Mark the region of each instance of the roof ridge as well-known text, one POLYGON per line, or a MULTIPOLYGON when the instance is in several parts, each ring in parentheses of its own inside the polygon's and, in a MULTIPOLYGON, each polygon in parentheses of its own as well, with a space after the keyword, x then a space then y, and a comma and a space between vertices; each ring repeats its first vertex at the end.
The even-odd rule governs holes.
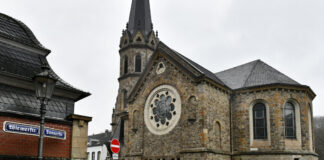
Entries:
POLYGON ((262 61, 262 63, 266 65, 270 68, 278 73, 279 73, 284 76, 290 80, 296 82, 294 83, 301 84, 287 75, 283 73, 277 69, 266 63, 262 61))
POLYGON ((165 49, 166 49, 170 50, 175 53, 175 55, 182 59, 182 60, 190 66, 201 74, 212 79, 211 76, 215 78, 217 80, 213 80, 216 82, 227 87, 228 87, 221 79, 208 69, 192 60, 191 59, 176 51, 168 46, 162 42, 161 43, 163 48, 164 45, 165 49))
POLYGON ((254 63, 258 61, 262 61, 260 59, 256 59, 258 60, 251 61, 237 66, 227 69, 214 73, 214 74, 218 74, 224 72, 225 72, 232 69, 238 68, 245 65, 252 63, 254 63))
POLYGON ((251 77, 252 73, 255 69, 257 65, 261 60, 259 59, 253 62, 255 62, 255 63, 248 76, 245 81, 243 85, 243 88, 247 83, 249 78, 251 77))

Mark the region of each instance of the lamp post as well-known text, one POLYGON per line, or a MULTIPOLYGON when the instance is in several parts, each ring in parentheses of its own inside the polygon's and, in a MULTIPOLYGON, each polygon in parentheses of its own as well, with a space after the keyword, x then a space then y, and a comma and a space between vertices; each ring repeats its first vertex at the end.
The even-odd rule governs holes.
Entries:
POLYGON ((41 119, 40 124, 40 133, 39 137, 38 154, 38 160, 42 160, 43 158, 42 154, 43 152, 43 147, 44 127, 46 110, 46 106, 47 102, 51 99, 54 88, 57 80, 52 76, 50 75, 48 66, 42 66, 42 72, 36 75, 33 79, 35 83, 36 95, 37 99, 39 100, 41 104, 40 109, 40 115, 41 119))

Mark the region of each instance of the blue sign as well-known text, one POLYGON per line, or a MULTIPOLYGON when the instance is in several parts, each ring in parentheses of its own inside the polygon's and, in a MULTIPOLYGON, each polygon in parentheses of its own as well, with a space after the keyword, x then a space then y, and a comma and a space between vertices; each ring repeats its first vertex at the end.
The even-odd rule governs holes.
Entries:
POLYGON ((5 131, 21 133, 24 134, 39 135, 39 127, 35 126, 28 125, 18 124, 17 123, 5 122, 5 131))
MULTIPOLYGON (((40 132, 39 126, 30 125, 28 124, 24 124, 12 122, 6 122, 8 121, 4 122, 4 126, 3 128, 5 132, 15 133, 22 134, 30 135, 39 136, 39 130, 40 132)), ((65 139, 66 137, 66 133, 65 131, 48 128, 44 128, 44 135, 45 137, 61 139, 65 139)))
POLYGON ((65 131, 56 130, 48 128, 45 128, 44 131, 44 135, 47 137, 57 138, 61 139, 65 139, 65 131))

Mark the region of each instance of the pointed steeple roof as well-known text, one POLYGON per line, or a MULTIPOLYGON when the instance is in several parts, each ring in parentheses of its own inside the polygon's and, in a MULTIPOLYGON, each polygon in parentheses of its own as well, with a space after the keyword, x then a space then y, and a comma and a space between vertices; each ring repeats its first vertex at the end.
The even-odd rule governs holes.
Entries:
POLYGON ((256 60, 249 63, 245 64, 220 72, 216 73, 215 75, 219 78, 228 86, 233 89, 247 88, 252 87, 273 84, 277 84, 296 85, 298 86, 302 84, 300 84, 267 64, 260 60, 256 60))
POLYGON ((138 31, 142 31, 142 33, 144 36, 148 36, 151 32, 153 29, 153 25, 151 19, 150 5, 149 0, 132 0, 132 4, 131 9, 129 20, 127 28, 127 32, 128 30, 133 37, 137 32, 138 31))

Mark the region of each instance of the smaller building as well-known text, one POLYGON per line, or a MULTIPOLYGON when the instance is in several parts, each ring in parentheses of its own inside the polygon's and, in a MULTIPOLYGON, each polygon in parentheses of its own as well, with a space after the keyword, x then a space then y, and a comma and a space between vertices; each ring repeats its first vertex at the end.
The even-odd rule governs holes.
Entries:
POLYGON ((36 97, 33 77, 43 71, 41 66, 48 66, 50 69, 50 75, 58 79, 54 91, 53 96, 46 106, 45 123, 43 149, 43 156, 44 160, 82 160, 86 159, 86 155, 88 130, 88 124, 92 118, 87 116, 77 115, 74 112, 76 102, 90 95, 90 93, 83 91, 72 86, 57 75, 48 63, 47 58, 51 51, 43 46, 37 39, 33 33, 23 22, 4 14, 0 13, 0 160, 10 160, 25 159, 32 160, 37 159, 38 153, 40 114, 40 102, 36 97))
POLYGON ((87 154, 88 160, 106 160, 110 157, 111 157, 109 152, 108 149, 109 138, 111 137, 111 132, 107 130, 103 133, 96 134, 89 136, 88 137, 88 141, 87 154))

